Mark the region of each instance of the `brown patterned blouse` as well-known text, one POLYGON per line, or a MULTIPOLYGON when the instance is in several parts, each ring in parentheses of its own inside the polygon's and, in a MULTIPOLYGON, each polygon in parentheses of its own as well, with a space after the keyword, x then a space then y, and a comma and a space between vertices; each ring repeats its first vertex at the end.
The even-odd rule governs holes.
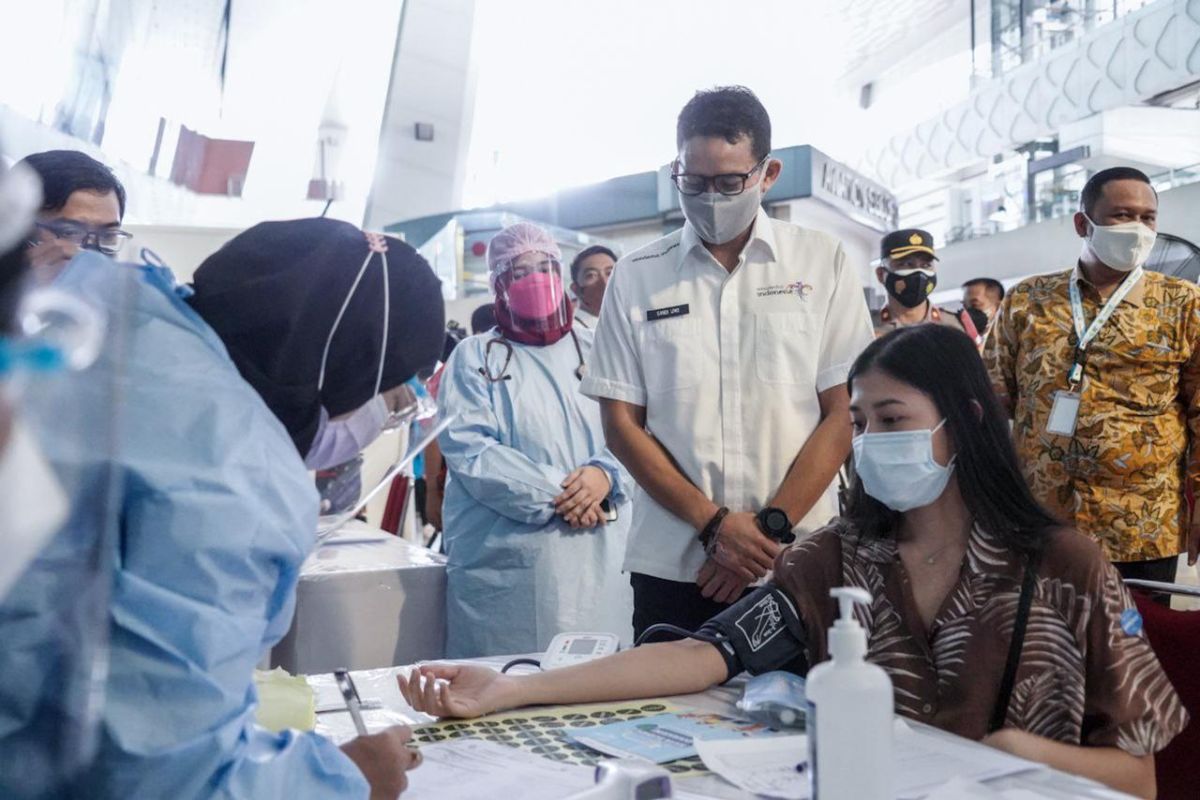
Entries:
POLYGON ((1097 539, 1112 561, 1139 561, 1178 555, 1186 526, 1185 477, 1200 489, 1200 287, 1180 279, 1149 271, 1124 299, 1089 348, 1074 436, 1055 435, 1045 430, 1056 391, 1066 390, 1076 340, 1068 292, 1070 280, 1079 280, 1085 318, 1090 325, 1104 305, 1098 293, 1077 269, 1028 279, 1007 294, 983 353, 996 393, 1010 405, 1014 422, 1013 434, 1025 476, 1035 496, 1069 525, 1097 539))
MULTIPOLYGON (((917 609, 905 570, 893 539, 862 539, 846 521, 839 520, 782 552, 775 566, 775 581, 794 598, 809 635, 809 664, 828 659, 826 635, 838 612, 828 589, 842 585, 861 586, 874 597, 871 607, 856 612, 868 635, 868 659, 890 673, 898 713, 977 741, 986 735, 1002 679, 1024 573, 1024 560, 977 527, 971 535, 959 582, 951 590, 927 633, 917 609)), ((1137 756, 1159 752, 1187 723, 1187 715, 1141 630, 1141 619, 1115 570, 1091 540, 1073 531, 1060 530, 1049 537, 1039 567, 1026 637, 1007 714, 1007 726, 1069 744, 1116 747, 1137 756)))

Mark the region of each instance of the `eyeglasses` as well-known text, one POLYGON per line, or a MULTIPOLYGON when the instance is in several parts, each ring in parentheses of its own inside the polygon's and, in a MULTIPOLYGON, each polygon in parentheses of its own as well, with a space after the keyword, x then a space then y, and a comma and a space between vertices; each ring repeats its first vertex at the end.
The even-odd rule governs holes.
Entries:
POLYGON ((671 178, 680 193, 687 196, 693 196, 701 194, 711 185, 714 191, 726 196, 735 196, 744 192, 749 178, 762 168, 769 158, 769 153, 749 171, 745 173, 731 173, 712 176, 707 176, 673 172, 671 178))
POLYGON ((132 238, 132 234, 122 230, 113 228, 93 228, 69 222, 57 222, 47 223, 37 222, 36 227, 46 231, 58 239, 68 241, 84 249, 94 249, 111 257, 117 254, 128 239, 132 238))

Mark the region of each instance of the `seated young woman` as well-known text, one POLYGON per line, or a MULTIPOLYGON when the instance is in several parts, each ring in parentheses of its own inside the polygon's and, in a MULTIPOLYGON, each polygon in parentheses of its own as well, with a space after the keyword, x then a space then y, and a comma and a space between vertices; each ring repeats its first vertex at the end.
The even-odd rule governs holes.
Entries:
POLYGON ((887 670, 893 682, 898 714, 1143 797, 1155 796, 1154 756, 1187 724, 1187 715, 1143 634, 1136 610, 1117 573, 1092 540, 1059 524, 1034 500, 1020 473, 1005 419, 973 344, 961 331, 926 324, 898 330, 869 345, 849 373, 857 476, 847 515, 782 552, 771 582, 707 623, 698 633, 720 644, 692 639, 645 645, 575 667, 511 677, 477 665, 422 665, 400 680, 402 694, 415 709, 439 716, 470 717, 518 706, 618 700, 699 692, 739 674, 785 668, 800 672, 828 658, 825 633, 838 612, 829 589, 846 584, 866 588, 874 601, 858 613, 869 637, 869 659, 887 670), (773 605, 784 621, 750 644, 735 620, 773 605), (1007 694, 1001 691, 1024 584, 1030 597, 1025 632, 1007 694))

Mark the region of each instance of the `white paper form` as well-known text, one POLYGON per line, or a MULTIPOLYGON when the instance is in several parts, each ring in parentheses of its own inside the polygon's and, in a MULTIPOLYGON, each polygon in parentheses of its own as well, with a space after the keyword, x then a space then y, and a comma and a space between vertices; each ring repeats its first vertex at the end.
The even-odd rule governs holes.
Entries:
POLYGON ((1015 757, 996 749, 931 733, 920 732, 897 718, 893 747, 895 760, 896 792, 897 800, 912 800, 923 797, 953 778, 964 778, 982 782, 999 777, 1042 768, 1040 764, 1015 757))
POLYGON ((808 771, 797 771, 797 765, 807 761, 807 738, 804 734, 731 740, 695 740, 695 746, 706 767, 741 789, 758 795, 789 800, 804 800, 810 797, 808 771))
MULTIPOLYGON (((594 785, 595 768, 561 763, 497 743, 474 739, 463 739, 421 747, 423 762, 420 767, 408 773, 409 785, 403 796, 404 800, 472 800, 507 797, 523 800, 566 800, 594 785)), ((704 800, 701 796, 673 788, 673 797, 677 800, 704 800)))
MULTIPOLYGON (((1038 768, 1042 766, 981 745, 914 729, 897 719, 893 744, 895 763, 893 774, 896 800, 914 800, 924 797, 955 778, 979 782, 1038 768)), ((807 760, 807 738, 803 735, 735 740, 696 741, 696 746, 706 766, 726 780, 742 789, 756 794, 788 800, 805 800, 810 797, 807 772, 796 771, 797 764, 807 760)), ((864 769, 870 765, 864 754, 864 769)))
POLYGON ((507 797, 525 800, 560 800, 594 785, 594 769, 584 766, 560 763, 507 746, 482 740, 464 739, 422 746, 420 750, 424 761, 418 768, 408 773, 409 785, 403 800, 474 800, 487 797, 507 797))

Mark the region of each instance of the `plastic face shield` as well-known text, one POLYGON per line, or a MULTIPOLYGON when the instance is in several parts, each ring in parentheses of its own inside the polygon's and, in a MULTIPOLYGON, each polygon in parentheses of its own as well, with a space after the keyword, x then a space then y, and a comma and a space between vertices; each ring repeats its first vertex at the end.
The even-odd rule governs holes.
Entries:
MULTIPOLYGON (((37 455, 23 457, 24 464, 38 463, 46 472, 24 494, 0 493, 0 511, 8 521, 26 519, 31 511, 54 512, 41 520, 53 522, 0 600, 0 721, 0 797, 58 797, 82 791, 76 783, 95 757, 106 676, 111 583, 118 531, 121 476, 115 465, 122 370, 120 343, 125 340, 124 315, 109 319, 96 310, 102 303, 55 289, 42 289, 27 296, 18 315, 18 332, 4 341, 7 359, 3 384, 4 403, 37 455)), ((104 306, 117 309, 134 295, 129 286, 114 286, 104 306)))
POLYGON ((497 280, 497 288, 512 318, 511 327, 516 331, 536 335, 552 330, 560 330, 570 324, 565 302, 565 286, 563 282, 561 265, 558 259, 542 252, 530 252, 513 259, 497 280))

